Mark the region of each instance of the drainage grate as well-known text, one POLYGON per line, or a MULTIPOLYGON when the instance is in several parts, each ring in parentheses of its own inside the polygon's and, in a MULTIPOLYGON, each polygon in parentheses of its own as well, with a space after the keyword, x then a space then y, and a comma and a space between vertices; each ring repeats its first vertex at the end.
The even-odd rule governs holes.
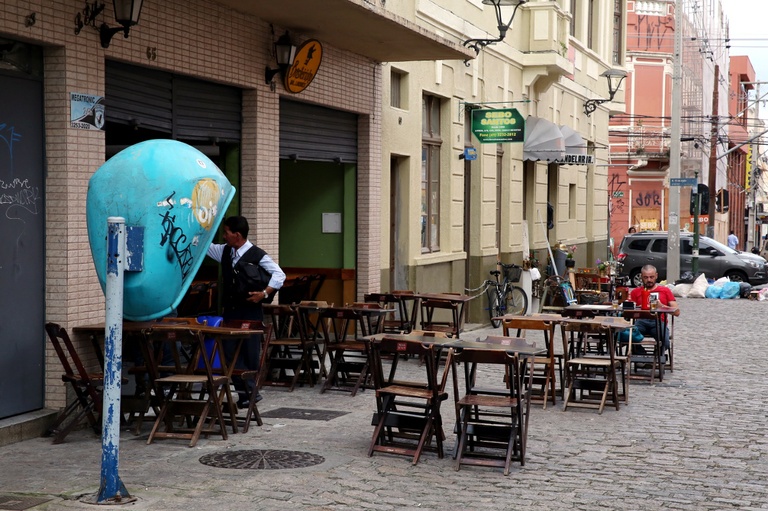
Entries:
POLYGON ((30 497, 16 496, 0 495, 0 510, 7 511, 23 511, 49 501, 53 499, 47 498, 30 497))
POLYGON ((329 421, 341 416, 345 415, 350 412, 316 409, 277 408, 260 414, 264 418, 302 419, 307 420, 329 421))
POLYGON ((219 468, 242 469, 252 469, 273 470, 309 467, 323 463, 326 459, 321 456, 305 452, 282 450, 244 450, 240 451, 230 451, 208 454, 201 457, 199 461, 203 464, 219 468))

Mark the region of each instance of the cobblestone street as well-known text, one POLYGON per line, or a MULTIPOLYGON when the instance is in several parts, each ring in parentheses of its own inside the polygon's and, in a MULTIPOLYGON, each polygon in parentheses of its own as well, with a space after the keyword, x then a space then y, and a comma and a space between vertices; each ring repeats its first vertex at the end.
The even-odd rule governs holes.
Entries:
MULTIPOLYGON (((139 437, 125 431, 121 437, 120 476, 137 501, 124 507, 139 510, 259 509, 263 510, 430 509, 468 510, 481 509, 551 510, 563 509, 690 510, 768 509, 768 426, 764 393, 767 388, 762 350, 768 303, 744 300, 681 299, 675 334, 675 371, 666 373, 663 384, 632 383, 629 406, 607 407, 601 416, 594 410, 573 409, 563 413, 561 401, 545 410, 532 404, 526 466, 515 463, 508 478, 495 468, 465 467, 455 472, 450 453, 454 445, 452 395, 442 408, 447 439, 444 460, 427 451, 415 467, 405 457, 381 454, 368 457, 374 397, 370 390, 353 397, 337 391, 320 395, 319 388, 265 389, 260 408, 263 414, 281 407, 349 412, 329 421, 265 418, 263 428, 253 425, 248 434, 231 435, 228 440, 203 439, 192 449, 184 441, 162 440, 146 446, 148 423, 139 437), (203 455, 244 449, 286 449, 322 456, 326 461, 309 467, 272 470, 244 470, 216 468, 197 461, 203 455)), ((71 434, 63 445, 51 445, 51 439, 40 438, 0 448, 0 494, 51 498, 33 510, 91 509, 79 499, 99 490, 101 443, 89 429, 71 434)), ((485 328, 468 333, 468 337, 501 332, 485 328)), ((419 370, 414 360, 400 363, 410 370, 419 370)))

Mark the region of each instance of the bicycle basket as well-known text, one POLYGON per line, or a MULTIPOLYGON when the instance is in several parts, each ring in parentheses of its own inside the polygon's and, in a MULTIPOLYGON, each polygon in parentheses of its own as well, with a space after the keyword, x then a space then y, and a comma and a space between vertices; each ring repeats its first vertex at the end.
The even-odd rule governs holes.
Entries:
POLYGON ((517 265, 513 265, 509 267, 505 267, 504 272, 505 270, 505 276, 508 281, 513 282, 519 282, 522 274, 523 268, 517 265))

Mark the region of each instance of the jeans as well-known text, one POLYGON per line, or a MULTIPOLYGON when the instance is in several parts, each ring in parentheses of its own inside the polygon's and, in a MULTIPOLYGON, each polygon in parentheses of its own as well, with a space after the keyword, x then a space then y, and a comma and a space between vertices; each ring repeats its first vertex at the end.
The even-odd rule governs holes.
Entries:
MULTIPOLYGON (((242 345, 239 356, 234 365, 235 369, 248 370, 259 370, 260 362, 262 334, 256 334, 245 340, 242 345)), ((229 319, 252 320, 263 320, 263 310, 261 306, 255 307, 245 306, 243 307, 231 308, 223 310, 223 316, 225 320, 229 319)), ((243 381, 238 375, 232 379, 234 385, 243 400, 250 396, 254 383, 251 379, 243 381)), ((225 342, 224 347, 225 356, 230 360, 235 350, 235 343, 231 342, 225 342)))
MULTIPOLYGON (((655 319, 638 319, 635 324, 635 328, 645 337, 652 337, 659 340, 659 337, 657 333, 657 324, 655 319)), ((668 350, 670 345, 669 334, 669 328, 665 321, 661 321, 662 333, 664 334, 664 338, 662 342, 663 347, 662 351, 662 355, 668 350)))

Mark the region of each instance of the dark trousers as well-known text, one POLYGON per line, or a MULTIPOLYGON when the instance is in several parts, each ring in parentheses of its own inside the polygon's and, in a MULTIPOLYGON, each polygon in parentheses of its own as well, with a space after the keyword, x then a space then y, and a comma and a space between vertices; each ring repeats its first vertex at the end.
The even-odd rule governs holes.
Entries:
MULTIPOLYGON (((261 353, 262 335, 258 334, 252 336, 244 341, 234 367, 241 370, 259 370, 261 353)), ((256 306, 224 307, 223 316, 225 320, 263 320, 263 308, 260 305, 256 306)), ((248 399, 253 389, 254 382, 250 380, 243 381, 240 377, 234 376, 233 382, 242 399, 248 399)), ((236 349, 236 343, 227 341, 224 345, 224 352, 227 360, 231 360, 236 349)))

